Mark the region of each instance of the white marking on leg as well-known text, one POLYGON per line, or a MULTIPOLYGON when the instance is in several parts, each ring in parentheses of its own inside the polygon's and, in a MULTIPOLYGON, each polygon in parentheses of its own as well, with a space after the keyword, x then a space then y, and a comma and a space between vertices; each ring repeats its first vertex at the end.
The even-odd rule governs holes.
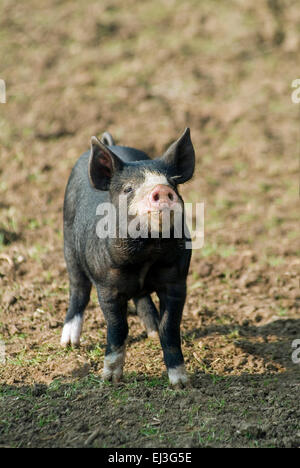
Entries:
POLYGON ((151 331, 147 332, 147 336, 152 339, 157 340, 159 339, 158 332, 153 330, 154 331, 151 331))
POLYGON ((123 368, 125 360, 125 345, 116 351, 109 354, 104 358, 104 367, 102 373, 102 378, 105 380, 112 380, 117 383, 121 378, 123 373, 123 368))
POLYGON ((65 323, 64 327, 63 328, 61 339, 61 345, 66 347, 69 343, 70 344, 74 346, 78 346, 80 343, 80 337, 82 329, 83 319, 83 317, 79 315, 75 315, 72 319, 65 323))
POLYGON ((188 377, 185 368, 185 366, 186 365, 182 364, 178 366, 173 368, 169 368, 168 371, 169 380, 172 385, 182 384, 185 385, 188 381, 188 377))

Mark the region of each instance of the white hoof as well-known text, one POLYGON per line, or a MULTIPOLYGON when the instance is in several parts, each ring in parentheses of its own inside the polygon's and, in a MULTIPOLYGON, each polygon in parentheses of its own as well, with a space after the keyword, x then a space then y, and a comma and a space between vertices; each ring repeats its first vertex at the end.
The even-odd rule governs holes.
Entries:
POLYGON ((102 373, 102 380, 111 380, 114 382, 119 382, 122 377, 123 373, 123 368, 125 360, 125 345, 118 350, 105 356, 104 363, 104 367, 102 373))
POLYGON ((169 380, 171 385, 180 387, 184 387, 188 384, 189 380, 186 372, 184 364, 183 364, 176 367, 168 369, 168 374, 169 380))
POLYGON ((76 315, 74 318, 64 324, 64 325, 61 338, 61 346, 65 347, 69 345, 70 344, 73 346, 79 346, 80 342, 80 337, 82 329, 83 319, 81 316, 76 315))

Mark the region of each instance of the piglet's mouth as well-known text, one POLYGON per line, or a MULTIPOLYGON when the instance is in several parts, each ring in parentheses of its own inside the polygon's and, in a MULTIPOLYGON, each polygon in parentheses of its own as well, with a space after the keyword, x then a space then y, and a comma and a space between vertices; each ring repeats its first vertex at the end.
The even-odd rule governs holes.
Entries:
POLYGON ((168 216, 168 215, 172 216, 172 215, 177 213, 179 214, 183 214, 183 206, 179 203, 174 203, 171 207, 169 206, 155 207, 147 206, 129 207, 128 213, 132 216, 136 216, 140 217, 147 216, 159 216, 157 215, 164 216, 162 215, 168 216))
POLYGON ((171 213, 173 210, 168 207, 164 207, 166 208, 154 209, 150 209, 146 212, 149 214, 161 214, 169 212, 171 213))
MULTIPOLYGON (((161 228, 164 222, 168 224, 169 222, 171 226, 173 225, 176 218, 176 212, 174 212, 174 210, 166 208, 161 208, 163 209, 155 210, 149 210, 144 216, 148 218, 148 222, 151 223, 159 223, 159 227, 161 228)), ((179 215, 180 220, 181 218, 182 211, 180 208, 180 211, 177 211, 177 215, 179 215)))
MULTIPOLYGON (((138 210, 134 213, 135 216, 143 217, 144 216, 172 216, 175 214, 183 214, 183 207, 179 204, 177 204, 171 207, 163 207, 157 208, 147 207, 146 209, 138 210)), ((131 214, 133 214, 132 210, 128 212, 131 214)))

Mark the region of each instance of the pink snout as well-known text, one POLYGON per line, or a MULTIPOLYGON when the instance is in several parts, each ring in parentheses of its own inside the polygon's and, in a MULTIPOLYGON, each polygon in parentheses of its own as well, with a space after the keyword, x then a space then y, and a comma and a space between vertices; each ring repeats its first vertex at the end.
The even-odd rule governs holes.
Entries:
POLYGON ((175 191, 170 187, 166 185, 160 184, 155 186, 149 194, 148 198, 151 210, 155 211, 159 211, 165 209, 170 209, 178 202, 178 197, 175 191))

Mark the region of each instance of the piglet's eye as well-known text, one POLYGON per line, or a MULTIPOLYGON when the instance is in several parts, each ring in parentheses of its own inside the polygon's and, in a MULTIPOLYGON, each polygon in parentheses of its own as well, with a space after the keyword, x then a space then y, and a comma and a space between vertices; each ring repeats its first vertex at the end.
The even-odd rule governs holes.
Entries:
POLYGON ((124 188, 124 193, 129 193, 133 191, 131 190, 133 190, 131 186, 128 186, 124 188))

